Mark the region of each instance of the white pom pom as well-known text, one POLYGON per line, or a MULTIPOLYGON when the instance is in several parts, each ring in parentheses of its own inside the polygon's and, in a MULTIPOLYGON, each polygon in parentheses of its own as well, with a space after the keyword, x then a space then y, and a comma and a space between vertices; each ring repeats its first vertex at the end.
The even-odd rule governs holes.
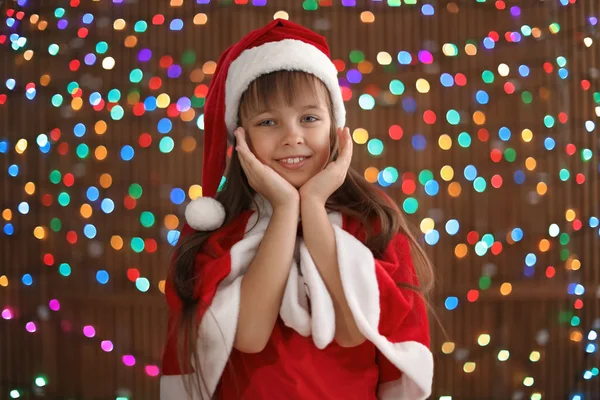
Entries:
POLYGON ((225 219, 225 210, 222 204, 214 198, 208 197, 199 197, 187 204, 185 211, 185 217, 188 224, 193 228, 200 231, 210 231, 215 230, 222 226, 225 219))

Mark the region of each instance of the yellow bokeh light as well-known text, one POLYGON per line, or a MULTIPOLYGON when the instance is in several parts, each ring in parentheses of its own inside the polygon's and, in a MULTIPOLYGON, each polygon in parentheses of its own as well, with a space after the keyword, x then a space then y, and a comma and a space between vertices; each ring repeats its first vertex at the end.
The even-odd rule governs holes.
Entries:
POLYGON ((442 46, 442 51, 444 55, 451 57, 456 56, 458 53, 457 49, 454 44, 446 43, 442 46))
POLYGON ((538 38, 541 37, 541 30, 538 28, 536 27, 532 29, 532 35, 534 38, 538 38))
POLYGON ((120 250, 123 248, 123 244, 124 244, 123 240, 120 236, 116 235, 115 235, 111 237, 110 243, 112 248, 116 250, 120 250))
POLYGON ((216 67, 216 62, 212 61, 208 61, 203 65, 202 69, 203 73, 207 75, 211 75, 214 74, 216 67))
POLYGON ((137 37, 133 35, 130 35, 126 37, 124 41, 124 46, 128 48, 132 48, 136 46, 138 42, 138 41, 137 37))
POLYGON ((71 108, 75 111, 77 111, 81 109, 83 105, 83 101, 81 97, 76 97, 72 99, 71 104, 71 108))
POLYGON ((565 218, 568 222, 572 222, 576 217, 576 212, 572 209, 568 209, 565 214, 565 218))
POLYGON ((358 144, 363 144, 367 142, 369 137, 368 131, 366 129, 362 128, 358 128, 353 131, 353 135, 352 136, 354 141, 358 144))
POLYGON ((551 245, 549 240, 546 239, 542 239, 539 243, 539 250, 542 252, 546 252, 550 249, 551 245))
POLYGON ((452 182, 448 187, 448 192, 451 197, 456 197, 460 196, 461 192, 462 192, 462 188, 459 182, 452 182))
POLYGON ((528 157, 525 162, 526 169, 530 171, 532 171, 536 168, 537 164, 536 160, 532 157, 528 157))
POLYGON ((24 59, 28 61, 32 58, 34 54, 33 50, 26 50, 23 54, 24 59))
POLYGON ((509 282, 505 282, 501 285, 500 289, 500 293, 505 296, 509 295, 512 291, 512 284, 508 283, 509 282))
POLYGON ((164 217, 164 224, 167 229, 171 229, 172 230, 177 229, 177 228, 179 224, 179 219, 176 215, 170 214, 169 214, 164 217))
POLYGON ((35 14, 32 14, 30 17, 30 23, 32 24, 36 24, 39 20, 39 15, 35 14))
POLYGON ((481 125, 485 124, 486 120, 486 118, 485 114, 481 111, 477 111, 473 113, 473 122, 478 125, 481 125))
POLYGON ((33 235, 37 238, 37 239, 42 240, 46 237, 46 231, 44 227, 38 226, 34 229, 33 235))
POLYGON ((595 107, 595 112, 598 117, 600 117, 600 106, 596 106, 598 107, 595 107))
POLYGON ((49 75, 47 74, 45 74, 40 77, 40 83, 42 86, 46 86, 50 83, 51 79, 49 75))
POLYGON ((377 62, 381 65, 389 65, 391 64, 393 60, 391 55, 388 52, 382 51, 377 54, 377 62))
POLYGON ((585 37, 583 41, 585 46, 589 48, 590 47, 591 47, 593 43, 593 39, 590 37, 585 37))
POLYGON ((539 182, 536 186, 536 190, 539 196, 540 195, 544 195, 546 194, 548 189, 546 184, 543 182, 539 182))
POLYGON ((80 213, 83 218, 87 219, 91 217, 93 213, 93 210, 90 204, 85 203, 81 205, 80 209, 80 213))
POLYGON ((96 122, 94 127, 95 131, 98 135, 101 135, 105 133, 107 129, 107 125, 105 121, 101 120, 100 120, 96 122))
POLYGON ((191 152, 195 150, 197 144, 195 138, 191 136, 188 136, 184 137, 181 143, 181 147, 184 152, 191 152))
POLYGON ((23 154, 26 150, 28 146, 28 143, 26 139, 22 139, 18 140, 15 146, 15 151, 20 154, 23 154))
POLYGON ((170 6, 173 7, 179 7, 183 5, 183 0, 170 0, 170 6))
POLYGON ((482 334, 478 337, 477 341, 479 345, 483 347, 488 345, 490 343, 491 339, 490 335, 488 334, 482 334))
POLYGON ((165 293, 165 289, 166 281, 164 280, 160 280, 158 284, 158 288, 160 292, 164 294, 165 293))
POLYGON ((430 86, 429 82, 425 79, 423 78, 419 78, 416 83, 416 88, 419 93, 428 93, 430 90, 430 86))
POLYGON ((466 362, 463 367, 463 371, 466 373, 471 373, 475 371, 476 367, 476 363, 474 362, 466 362))
POLYGON ((8 279, 6 275, 2 275, 1 277, 0 275, 0 286, 5 287, 6 287, 10 284, 9 283, 8 279))
POLYGON ((122 30, 125 28, 126 24, 125 20, 123 19, 118 19, 114 21, 113 25, 113 29, 116 30, 122 30))
POLYGON ((433 219, 431 218, 425 218, 421 221, 420 226, 421 232, 425 234, 433 230, 435 226, 435 223, 433 219))
POLYGON ((373 13, 369 11, 364 11, 360 14, 360 18, 361 22, 366 23, 372 23, 375 21, 375 17, 373 13))
POLYGON ((156 97, 156 104, 158 108, 166 108, 169 106, 170 102, 170 96, 166 93, 162 93, 156 97))
POLYGON ((370 62, 365 60, 360 62, 359 62, 357 66, 358 70, 363 74, 368 74, 372 72, 373 70, 373 64, 370 62))
POLYGON ((37 24, 39 30, 42 31, 46 29, 48 24, 47 21, 43 20, 39 22, 38 25, 37 24))
POLYGON ((193 19, 193 23, 196 25, 202 25, 206 24, 208 20, 208 16, 205 14, 203 13, 199 13, 195 15, 193 19))
POLYGON ((532 386, 534 383, 534 378, 532 377, 527 377, 523 379, 523 384, 528 387, 532 386))
POLYGON ((439 137, 438 142, 438 144, 441 149, 445 150, 449 150, 452 146, 452 139, 449 135, 445 134, 443 134, 439 137))
POLYGON ((379 173, 378 169, 374 167, 369 167, 365 169, 364 176, 367 181, 371 183, 373 183, 377 182, 377 178, 379 173))
POLYGON ((575 271, 580 269, 581 267, 581 262, 577 259, 570 259, 570 263, 569 261, 567 261, 568 265, 568 269, 574 270, 575 271))
POLYGON ((442 167, 440 171, 440 175, 444 181, 450 181, 453 179, 454 175, 454 171, 452 167, 448 165, 446 165, 442 167))
POLYGON ((278 11, 274 14, 273 19, 282 19, 289 20, 289 14, 285 11, 282 10, 278 11))
POLYGON ((9 221, 12 220, 12 211, 9 209, 4 209, 2 213, 2 217, 5 221, 9 221))
POLYGON ((500 350, 498 354, 498 360, 501 361, 507 361, 510 357, 510 352, 507 350, 500 350))
POLYGON ((202 188, 200 185, 196 184, 195 184, 189 187, 188 194, 191 200, 194 200, 202 196, 202 188))
POLYGON ((541 354, 537 351, 532 351, 529 357, 530 361, 534 362, 538 362, 541 358, 541 354))
POLYGON ((99 181, 100 185, 104 188, 107 188, 111 186, 112 184, 112 178, 110 174, 106 173, 105 173, 101 175, 99 181))
POLYGON ((465 46, 465 51, 467 55, 472 56, 476 55, 477 53, 477 47, 473 44, 468 44, 466 45, 465 46))
POLYGON ((455 256, 460 259, 460 258, 464 258, 467 255, 468 249, 466 245, 467 244, 459 243, 455 248, 455 256))
POLYGON ((451 342, 444 342, 442 346, 442 352, 445 354, 451 354, 455 349, 455 343, 451 342))
POLYGON ((528 143, 529 141, 530 143, 533 138, 533 133, 530 129, 526 128, 521 132, 522 139, 523 141, 528 143))
POLYGON ((27 194, 30 195, 34 194, 36 189, 35 185, 33 182, 29 182, 25 185, 24 189, 27 194))

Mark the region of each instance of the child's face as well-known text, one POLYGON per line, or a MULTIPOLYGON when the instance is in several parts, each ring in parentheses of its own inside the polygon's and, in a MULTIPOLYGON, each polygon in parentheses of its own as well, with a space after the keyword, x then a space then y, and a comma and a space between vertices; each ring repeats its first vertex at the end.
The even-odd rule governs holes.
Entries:
POLYGON ((250 147, 257 158, 264 164, 272 168, 295 187, 299 188, 326 166, 330 155, 330 142, 331 120, 327 104, 327 98, 324 90, 318 90, 319 95, 315 97, 310 90, 300 90, 295 93, 293 104, 287 105, 282 103, 268 110, 259 110, 244 120, 244 127, 248 134, 250 147))

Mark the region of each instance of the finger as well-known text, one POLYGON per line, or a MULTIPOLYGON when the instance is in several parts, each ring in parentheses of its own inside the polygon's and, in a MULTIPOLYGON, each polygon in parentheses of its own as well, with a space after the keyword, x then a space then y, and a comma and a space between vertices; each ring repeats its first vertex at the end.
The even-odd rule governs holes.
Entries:
POLYGON ((238 146, 236 148, 240 157, 240 162, 249 181, 250 182, 257 182, 263 179, 265 172, 265 167, 256 157, 251 151, 245 148, 238 146))
POLYGON ((238 142, 238 146, 244 149, 250 150, 248 144, 246 140, 246 135, 245 131, 242 127, 238 127, 235 132, 234 132, 238 142))
POLYGON ((353 152, 353 145, 349 130, 349 128, 344 128, 341 134, 341 144, 340 155, 338 159, 342 165, 350 165, 351 160, 353 152))

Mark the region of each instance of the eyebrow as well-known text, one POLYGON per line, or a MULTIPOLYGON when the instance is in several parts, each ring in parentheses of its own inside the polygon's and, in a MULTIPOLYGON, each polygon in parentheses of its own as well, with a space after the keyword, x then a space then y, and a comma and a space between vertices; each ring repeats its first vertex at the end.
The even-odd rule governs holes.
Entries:
POLYGON ((321 106, 316 104, 311 104, 307 105, 304 105, 306 106, 302 107, 303 110, 312 109, 321 109, 325 108, 321 106))

